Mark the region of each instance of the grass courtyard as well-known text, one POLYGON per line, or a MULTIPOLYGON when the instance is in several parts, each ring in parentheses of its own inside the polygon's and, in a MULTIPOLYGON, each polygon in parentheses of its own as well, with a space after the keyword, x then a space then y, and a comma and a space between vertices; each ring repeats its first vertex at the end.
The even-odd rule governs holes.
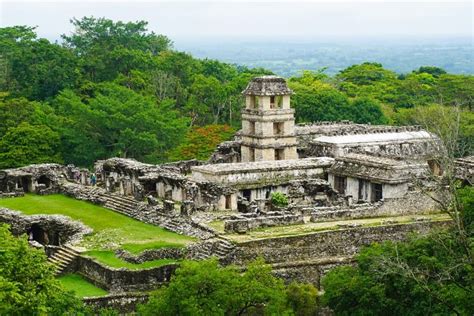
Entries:
POLYGON ((133 269, 147 268, 162 265, 170 262, 164 260, 149 261, 146 266, 134 265, 115 257, 113 250, 118 248, 127 250, 136 254, 148 249, 154 249, 166 247, 182 247, 196 240, 191 237, 177 234, 156 226, 139 221, 103 207, 57 194, 44 196, 28 194, 22 197, 7 199, 0 199, 0 207, 5 207, 16 210, 28 215, 41 214, 59 214, 68 216, 75 220, 80 221, 94 230, 92 234, 85 237, 81 245, 88 250, 86 254, 112 267, 125 267, 133 269))
POLYGON ((73 291, 77 297, 90 297, 103 296, 108 294, 108 292, 98 287, 86 280, 81 276, 77 274, 67 274, 58 278, 59 281, 66 290, 73 291))
POLYGON ((279 237, 287 237, 308 234, 325 231, 344 229, 341 225, 346 225, 355 224, 361 227, 366 227, 386 225, 386 221, 394 221, 398 224, 406 224, 415 222, 414 218, 424 218, 433 222, 450 220, 450 218, 447 214, 441 213, 431 213, 433 214, 415 215, 409 215, 391 216, 367 218, 355 219, 347 219, 324 222, 309 222, 309 217, 305 219, 308 221, 304 224, 270 227, 261 228, 250 231, 245 234, 227 233, 224 230, 224 225, 223 221, 215 221, 210 224, 210 226, 220 232, 229 239, 235 242, 243 242, 261 239, 279 237))

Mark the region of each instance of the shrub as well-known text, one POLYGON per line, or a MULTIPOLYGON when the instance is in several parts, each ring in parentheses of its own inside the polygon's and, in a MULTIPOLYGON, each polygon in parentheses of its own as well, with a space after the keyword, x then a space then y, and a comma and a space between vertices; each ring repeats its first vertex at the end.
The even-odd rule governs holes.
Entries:
POLYGON ((271 199, 272 205, 280 207, 284 207, 288 205, 288 199, 286 195, 284 193, 280 192, 275 192, 271 194, 271 199))

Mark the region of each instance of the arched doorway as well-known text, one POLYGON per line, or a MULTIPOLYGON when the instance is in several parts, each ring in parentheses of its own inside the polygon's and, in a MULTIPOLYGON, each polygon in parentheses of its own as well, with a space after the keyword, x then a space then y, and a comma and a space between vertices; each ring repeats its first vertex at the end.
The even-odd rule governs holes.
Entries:
POLYGON ((38 184, 43 184, 47 187, 45 188, 49 188, 51 184, 51 181, 47 176, 43 175, 39 177, 37 181, 38 184))
POLYGON ((47 245, 49 244, 49 240, 47 232, 38 224, 37 225, 36 223, 32 225, 30 230, 29 233, 29 238, 30 240, 34 240, 43 245, 47 245))

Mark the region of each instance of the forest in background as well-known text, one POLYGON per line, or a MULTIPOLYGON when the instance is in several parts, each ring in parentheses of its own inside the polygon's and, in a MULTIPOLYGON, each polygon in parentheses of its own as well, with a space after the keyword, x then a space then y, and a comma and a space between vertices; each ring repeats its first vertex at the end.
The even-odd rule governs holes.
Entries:
POLYGON ((370 61, 376 61, 383 64, 385 68, 400 73, 406 73, 425 65, 437 66, 455 74, 474 74, 474 60, 472 55, 473 45, 471 37, 435 36, 431 37, 409 34, 404 37, 394 36, 362 36, 358 34, 347 34, 347 37, 337 36, 316 37, 307 35, 302 31, 299 38, 289 37, 268 38, 228 37, 195 40, 183 38, 176 39, 175 46, 180 50, 186 51, 199 58, 210 58, 242 65, 249 67, 263 67, 285 77, 298 75, 302 69, 316 70, 322 67, 327 67, 326 73, 333 75, 352 65, 370 61))
MULTIPOLYGON (((137 159, 144 162, 155 163, 184 159, 207 159, 217 144, 232 137, 233 133, 240 128, 240 110, 243 105, 242 91, 253 77, 273 73, 263 68, 249 68, 208 59, 199 59, 174 49, 172 41, 168 37, 149 32, 145 21, 131 22, 117 22, 103 18, 85 17, 71 20, 75 32, 62 35, 61 45, 38 37, 34 28, 26 26, 0 28, 0 168, 16 167, 33 163, 54 162, 90 167, 96 160, 117 156, 137 159)), ((347 68, 332 76, 327 75, 324 68, 318 71, 303 71, 297 76, 286 78, 295 93, 292 100, 298 122, 350 120, 359 123, 404 125, 421 124, 435 127, 444 126, 460 114, 462 143, 471 144, 474 138, 474 76, 449 74, 441 68, 426 66, 405 74, 397 74, 376 63, 362 63, 347 68), (426 117, 432 117, 432 122, 426 122, 426 117)), ((465 150, 458 155, 470 154, 470 147, 461 146, 465 150)))

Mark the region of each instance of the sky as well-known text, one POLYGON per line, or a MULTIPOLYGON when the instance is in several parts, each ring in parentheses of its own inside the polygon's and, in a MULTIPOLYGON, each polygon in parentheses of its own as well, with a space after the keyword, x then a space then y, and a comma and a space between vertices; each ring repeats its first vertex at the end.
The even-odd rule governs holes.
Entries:
POLYGON ((421 37, 473 37, 473 5, 470 1, 464 2, 448 1, 411 1, 407 0, 393 2, 380 0, 362 1, 321 1, 317 0, 309 1, 240 1, 236 0, 212 1, 103 1, 99 0, 67 1, 44 1, 0 0, 0 26, 24 25, 37 26, 38 35, 53 40, 59 39, 60 34, 73 31, 69 21, 72 17, 93 16, 125 21, 145 20, 149 22, 148 29, 160 34, 165 34, 173 40, 197 41, 216 38, 232 39, 237 38, 277 40, 294 38, 303 39, 392 37, 416 38, 421 37))

